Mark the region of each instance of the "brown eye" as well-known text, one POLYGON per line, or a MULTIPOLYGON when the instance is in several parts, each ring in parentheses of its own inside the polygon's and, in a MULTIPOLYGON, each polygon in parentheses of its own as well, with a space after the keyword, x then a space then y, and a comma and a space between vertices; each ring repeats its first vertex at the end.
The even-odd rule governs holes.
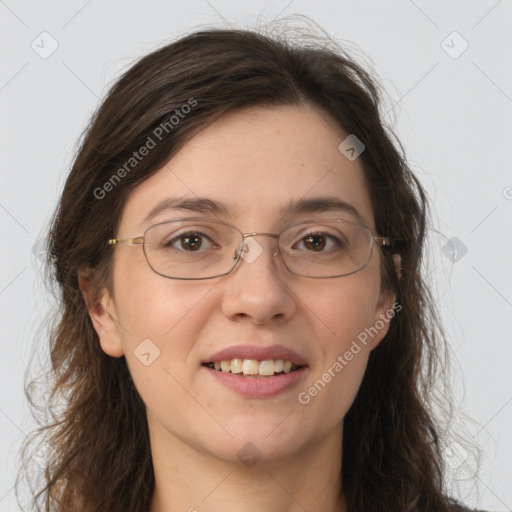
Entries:
POLYGON ((196 252, 202 249, 215 248, 219 248, 208 236, 203 233, 198 231, 199 232, 188 232, 180 234, 170 239, 163 243, 163 247, 166 249, 176 249, 183 252, 196 252))
POLYGON ((181 245, 183 249, 188 250, 195 251, 199 249, 201 247, 202 243, 201 237, 196 235, 187 235, 189 236, 180 237, 181 241, 181 245))
POLYGON ((325 232, 320 231, 310 233, 300 239, 293 247, 293 249, 302 249, 310 253, 314 252, 319 253, 326 253, 342 249, 344 248, 344 244, 336 237, 325 232))
POLYGON ((304 238, 304 243, 305 247, 314 251, 319 251, 323 250, 326 244, 325 237, 321 235, 316 234, 314 235, 310 235, 304 238))

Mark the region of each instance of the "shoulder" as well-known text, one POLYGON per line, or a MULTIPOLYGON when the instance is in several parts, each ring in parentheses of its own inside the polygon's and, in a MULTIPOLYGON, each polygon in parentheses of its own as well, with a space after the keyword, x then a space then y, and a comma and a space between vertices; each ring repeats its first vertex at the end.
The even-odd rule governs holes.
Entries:
POLYGON ((451 512, 487 512, 479 509, 468 508, 463 505, 464 504, 457 503, 453 503, 450 508, 451 512))

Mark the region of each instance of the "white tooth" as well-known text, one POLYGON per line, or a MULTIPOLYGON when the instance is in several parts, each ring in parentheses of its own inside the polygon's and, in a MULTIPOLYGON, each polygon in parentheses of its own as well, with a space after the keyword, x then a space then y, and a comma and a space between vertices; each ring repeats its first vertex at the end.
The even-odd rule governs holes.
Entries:
POLYGON ((276 359, 274 363, 274 372, 277 373, 282 372, 284 368, 284 361, 280 359, 276 359))
POLYGON ((274 361, 270 359, 271 360, 264 360, 260 362, 259 367, 259 373, 260 375, 269 376, 273 375, 275 370, 274 369, 274 361))
POLYGON ((243 360, 239 358, 236 358, 231 360, 231 373, 237 374, 242 373, 243 369, 243 360))
POLYGON ((257 375, 259 371, 259 364, 257 360, 245 359, 243 361, 243 367, 242 367, 244 375, 257 375))
POLYGON ((213 363, 215 370, 219 370, 226 373, 230 372, 236 374, 253 375, 270 376, 282 372, 289 373, 294 365, 291 362, 280 359, 275 360, 269 359, 260 361, 251 359, 235 358, 231 360, 215 361, 213 363))

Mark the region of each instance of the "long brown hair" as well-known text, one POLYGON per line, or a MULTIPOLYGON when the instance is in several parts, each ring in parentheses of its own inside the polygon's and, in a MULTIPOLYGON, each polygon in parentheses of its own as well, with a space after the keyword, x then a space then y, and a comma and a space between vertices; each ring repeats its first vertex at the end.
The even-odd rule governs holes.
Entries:
POLYGON ((115 237, 123 206, 130 192, 164 165, 195 134, 227 112, 251 106, 297 105, 310 104, 363 142, 366 148, 361 157, 378 233, 394 238, 394 246, 382 249, 382 287, 394 291, 402 310, 391 320, 387 336, 370 355, 367 369, 356 399, 344 419, 342 482, 349 512, 448 512, 452 500, 445 496, 441 435, 431 408, 433 383, 444 374, 445 339, 431 293, 421 270, 430 209, 424 189, 407 164, 403 149, 382 117, 382 91, 376 80, 341 47, 326 36, 292 38, 246 30, 202 29, 165 46, 139 60, 115 83, 89 124, 81 142, 49 229, 47 262, 50 279, 58 285, 57 318, 50 331, 51 368, 49 406, 54 414, 32 437, 44 435, 49 447, 43 485, 32 497, 35 511, 147 512, 155 485, 145 408, 135 388, 124 357, 112 358, 102 351, 88 312, 88 307, 79 288, 78 273, 88 268, 87 277, 97 290, 110 287, 111 251, 105 240, 115 237), (156 143, 142 160, 127 165, 136 150, 147 144, 150 137, 156 143), (401 254, 401 280, 396 276, 392 255, 401 254))

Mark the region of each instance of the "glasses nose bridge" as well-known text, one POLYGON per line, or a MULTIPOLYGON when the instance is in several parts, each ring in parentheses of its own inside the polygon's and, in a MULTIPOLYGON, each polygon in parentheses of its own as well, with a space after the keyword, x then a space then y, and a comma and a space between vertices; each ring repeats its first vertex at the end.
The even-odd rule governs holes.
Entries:
MULTIPOLYGON (((250 237, 261 236, 268 236, 275 239, 279 240, 280 234, 276 233, 266 232, 249 232, 247 233, 242 233, 243 241, 245 244, 245 240, 250 237)), ((273 252, 273 256, 277 255, 278 251, 273 252)))
POLYGON ((243 238, 245 241, 245 238, 255 236, 269 236, 275 238, 279 238, 280 235, 276 233, 264 232, 252 232, 248 233, 242 233, 243 238))
POLYGON ((251 232, 249 233, 242 233, 243 238, 244 242, 246 238, 257 236, 268 236, 275 239, 279 239, 280 235, 281 234, 276 233, 264 232, 251 232))

